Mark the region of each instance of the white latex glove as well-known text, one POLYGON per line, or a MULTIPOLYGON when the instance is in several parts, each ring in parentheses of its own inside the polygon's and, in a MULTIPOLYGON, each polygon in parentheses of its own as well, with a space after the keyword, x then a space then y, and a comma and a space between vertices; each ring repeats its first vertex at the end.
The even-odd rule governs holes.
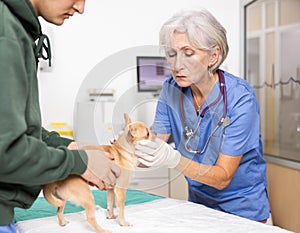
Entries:
POLYGON ((116 183, 117 178, 120 176, 121 171, 120 167, 115 164, 103 151, 97 150, 86 150, 85 152, 87 153, 88 159, 87 169, 86 170, 81 176, 86 180, 97 186, 100 189, 107 189, 113 187, 116 183))
POLYGON ((156 167, 165 165, 170 168, 173 168, 177 166, 180 160, 181 155, 180 154, 177 150, 175 150, 168 144, 159 138, 157 136, 153 141, 147 140, 143 140, 139 142, 140 143, 135 146, 136 151, 135 153, 139 158, 138 157, 139 162, 148 167, 152 167, 154 166, 156 167))

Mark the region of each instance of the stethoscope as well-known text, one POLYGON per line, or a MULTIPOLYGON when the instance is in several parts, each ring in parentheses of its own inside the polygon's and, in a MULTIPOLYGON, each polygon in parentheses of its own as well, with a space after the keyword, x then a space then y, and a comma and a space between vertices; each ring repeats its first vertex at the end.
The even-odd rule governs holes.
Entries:
POLYGON ((218 70, 219 79, 220 83, 220 91, 218 96, 213 102, 206 106, 202 112, 200 114, 199 119, 196 126, 194 130, 189 128, 186 121, 184 114, 183 93, 182 87, 181 90, 180 107, 181 117, 183 121, 184 131, 184 135, 187 140, 186 139, 185 145, 185 149, 189 152, 199 154, 203 154, 205 151, 208 145, 211 138, 217 130, 222 124, 224 128, 230 124, 230 119, 226 116, 227 110, 227 101, 225 81, 225 80, 223 72, 224 71, 218 70), (199 127, 202 119, 207 111, 214 105, 218 103, 218 102, 223 95, 223 113, 221 118, 216 126, 212 131, 209 136, 202 150, 194 150, 190 147, 189 143, 192 138, 198 130, 199 127))

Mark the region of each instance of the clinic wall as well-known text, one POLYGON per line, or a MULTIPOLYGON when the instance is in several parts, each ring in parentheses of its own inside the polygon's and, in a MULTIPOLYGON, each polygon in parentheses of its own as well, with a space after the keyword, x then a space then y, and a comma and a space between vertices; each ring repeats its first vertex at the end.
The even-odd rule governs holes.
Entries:
MULTIPOLYGON (((225 1, 215 0, 206 1, 202 0, 167 0, 161 1, 157 0, 147 1, 134 0, 124 1, 111 0, 111 1, 88 0, 86 3, 85 13, 82 15, 76 15, 72 18, 66 21, 65 24, 59 27, 43 23, 42 26, 45 32, 50 35, 52 44, 53 62, 53 67, 48 71, 46 70, 39 72, 40 96, 43 124, 46 125, 53 121, 64 121, 72 125, 73 121, 73 112, 76 99, 77 93, 86 76, 95 65, 104 59, 124 49, 136 46, 151 45, 158 45, 158 34, 161 24, 178 10, 186 8, 197 8, 204 7, 214 14, 227 30, 230 52, 224 64, 223 68, 235 74, 240 75, 240 22, 239 9, 240 5, 239 0, 229 0, 225 1)), ((122 82, 122 86, 116 83, 115 89, 124 88, 136 81, 135 77, 131 77, 126 81, 122 82)), ((99 81, 101 81, 101 74, 99 74, 99 81)), ((40 65, 44 66, 45 62, 40 65)))

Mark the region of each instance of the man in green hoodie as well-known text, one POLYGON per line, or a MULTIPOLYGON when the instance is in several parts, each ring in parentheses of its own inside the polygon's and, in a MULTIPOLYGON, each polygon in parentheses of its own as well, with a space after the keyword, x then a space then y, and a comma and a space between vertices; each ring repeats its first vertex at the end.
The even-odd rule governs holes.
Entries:
POLYGON ((47 21, 56 25, 60 25, 75 13, 83 14, 85 0, 0 0, 0 111, 0 232, 15 232, 13 221, 15 207, 28 208, 33 204, 40 192, 43 184, 63 179, 73 173, 81 176, 101 189, 105 189, 116 184, 116 178, 120 175, 120 168, 113 163, 103 151, 92 151, 76 150, 76 144, 69 139, 63 138, 54 132, 49 132, 42 128, 39 101, 37 70, 38 58, 51 59, 51 52, 48 37, 42 34, 38 16, 42 17, 47 21))

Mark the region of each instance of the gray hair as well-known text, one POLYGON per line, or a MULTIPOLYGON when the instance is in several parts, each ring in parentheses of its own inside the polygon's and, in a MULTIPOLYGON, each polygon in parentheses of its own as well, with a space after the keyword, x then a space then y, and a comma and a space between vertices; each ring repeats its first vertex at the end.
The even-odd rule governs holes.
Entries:
POLYGON ((173 36, 174 32, 186 33, 188 37, 190 42, 194 47, 205 50, 209 52, 213 52, 217 45, 220 49, 220 55, 218 61, 210 68, 210 72, 216 71, 223 62, 227 56, 229 49, 227 42, 226 34, 226 30, 210 12, 204 9, 198 11, 194 10, 189 10, 181 11, 177 13, 163 24, 161 28, 159 36, 160 42, 160 46, 165 48, 170 46, 170 43, 173 36))

